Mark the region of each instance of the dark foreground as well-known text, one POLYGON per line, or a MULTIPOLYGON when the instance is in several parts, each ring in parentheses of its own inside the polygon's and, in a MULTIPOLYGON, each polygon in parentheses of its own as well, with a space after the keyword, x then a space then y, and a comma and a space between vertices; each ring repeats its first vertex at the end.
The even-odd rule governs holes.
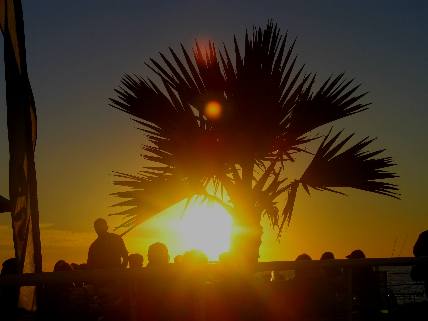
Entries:
POLYGON ((204 264, 183 265, 171 264, 161 267, 130 269, 88 269, 30 274, 0 276, 0 320, 65 321, 231 321, 237 320, 252 321, 300 321, 377 320, 381 321, 428 320, 428 303, 426 299, 426 283, 412 281, 409 277, 410 267, 420 263, 418 258, 389 258, 385 259, 366 259, 263 262, 243 271, 242 266, 231 264, 204 264), (24 313, 15 309, 20 286, 35 286, 37 290, 37 311, 33 313, 24 313), (405 291, 398 291, 397 284, 405 285, 405 291), (393 277, 392 272, 399 277, 393 277))
MULTIPOLYGON (((225 273, 207 277, 206 273, 198 270, 177 272, 145 271, 141 273, 127 274, 131 277, 124 278, 125 273, 100 273, 97 281, 87 282, 78 277, 71 278, 67 273, 50 275, 61 281, 38 284, 38 308, 36 313, 24 313, 11 308, 3 295, 1 320, 91 321, 164 321, 230 321, 234 320, 263 321, 280 321, 374 320, 387 321, 428 320, 428 302, 416 302, 398 305, 394 296, 378 278, 370 280, 368 275, 355 279, 353 286, 349 289, 349 275, 332 271, 327 276, 312 270, 295 271, 293 278, 287 279, 278 274, 272 281, 269 273, 260 273, 251 277, 236 273, 225 273)), ((9 294, 16 290, 16 286, 8 286, 9 294)))

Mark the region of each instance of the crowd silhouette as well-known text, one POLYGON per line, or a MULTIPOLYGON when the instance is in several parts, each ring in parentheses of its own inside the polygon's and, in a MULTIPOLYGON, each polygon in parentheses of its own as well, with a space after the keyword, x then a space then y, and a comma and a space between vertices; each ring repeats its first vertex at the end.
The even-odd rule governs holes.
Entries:
MULTIPOLYGON (((413 253, 415 257, 428 257, 428 229, 420 234, 413 248, 413 253)), ((425 293, 428 293, 428 264, 426 263, 424 264, 418 264, 414 266, 411 272, 412 278, 417 281, 424 281, 425 293)))
MULTIPOLYGON (((89 247, 87 264, 68 263, 64 260, 57 261, 52 271, 58 274, 82 270, 101 270, 141 272, 147 277, 139 277, 137 273, 131 283, 118 277, 99 282, 67 281, 38 286, 38 319, 43 320, 123 321, 148 320, 316 320, 344 320, 348 294, 352 295, 354 320, 379 320, 379 311, 386 308, 391 309, 391 302, 384 302, 375 270, 367 265, 348 267, 328 265, 316 269, 305 263, 312 261, 311 255, 304 253, 296 258, 297 265, 294 271, 272 271, 271 277, 265 275, 249 278, 233 265, 233 258, 230 253, 220 254, 217 273, 207 278, 206 274, 209 264, 207 256, 202 252, 195 250, 188 251, 174 258, 174 263, 170 263, 169 251, 165 244, 158 242, 149 245, 146 268, 143 255, 136 253, 129 254, 121 237, 108 231, 107 221, 98 218, 93 225, 98 237, 89 247), (352 284, 351 291, 346 285, 350 277, 352 284), (199 309, 203 301, 204 310, 199 309)), ((19 288, 15 285, 0 287, 0 299, 2 314, 12 321, 16 316, 19 288)), ((428 233, 423 232, 415 245, 415 256, 426 256, 428 233)), ((16 258, 10 258, 3 263, 1 275, 18 274, 16 258)), ((362 250, 358 249, 351 252, 346 258, 354 260, 367 258, 362 250)), ((319 261, 336 260, 333 252, 324 252, 319 261)), ((418 271, 418 277, 426 281, 426 275, 418 271)), ((418 268, 426 273, 424 266, 418 268)))

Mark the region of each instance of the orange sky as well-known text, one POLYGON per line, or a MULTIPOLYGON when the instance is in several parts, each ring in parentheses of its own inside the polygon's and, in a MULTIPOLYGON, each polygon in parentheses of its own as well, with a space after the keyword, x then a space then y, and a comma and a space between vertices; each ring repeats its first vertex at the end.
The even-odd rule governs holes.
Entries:
MULTIPOLYGON (((326 250, 333 251, 338 258, 342 258, 355 248, 361 248, 371 257, 410 256, 412 246, 424 222, 423 218, 419 223, 404 214, 407 204, 406 199, 399 201, 352 190, 349 197, 345 197, 324 192, 308 196, 302 189, 297 200, 291 225, 283 235, 280 243, 276 239, 276 235, 268 225, 267 221, 263 223, 265 232, 262 246, 260 250, 261 260, 292 260, 299 254, 306 252, 316 259, 326 250)), ((41 227, 44 262, 44 268, 50 270, 57 259, 65 259, 71 262, 85 262, 88 245, 97 237, 91 229, 91 224, 94 219, 106 212, 111 212, 107 207, 111 202, 106 199, 103 212, 101 207, 97 210, 88 208, 87 203, 71 203, 67 212, 86 212, 90 215, 86 216, 87 228, 58 228, 55 223, 44 222, 41 227)), ((183 242, 173 224, 181 218, 183 205, 163 213, 137 228, 125 236, 125 241, 130 252, 139 252, 145 256, 149 244, 158 241, 164 242, 169 246, 171 258, 189 248, 183 248, 183 242)), ((10 228, 4 224, 9 220, 4 216, 0 228, 0 236, 1 260, 12 254, 10 228)), ((40 191, 42 223, 45 199, 42 189, 40 191)), ((108 218, 111 227, 117 225, 120 220, 108 218)))

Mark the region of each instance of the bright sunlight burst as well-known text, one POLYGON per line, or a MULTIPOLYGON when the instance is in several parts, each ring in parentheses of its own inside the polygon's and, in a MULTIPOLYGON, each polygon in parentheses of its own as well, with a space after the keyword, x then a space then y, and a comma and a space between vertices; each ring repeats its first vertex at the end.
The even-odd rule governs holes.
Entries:
POLYGON ((196 201, 190 204, 183 217, 178 223, 178 230, 183 243, 184 248, 201 250, 208 256, 210 260, 217 260, 219 254, 229 250, 232 228, 232 218, 223 206, 217 203, 209 202, 198 202, 196 201))

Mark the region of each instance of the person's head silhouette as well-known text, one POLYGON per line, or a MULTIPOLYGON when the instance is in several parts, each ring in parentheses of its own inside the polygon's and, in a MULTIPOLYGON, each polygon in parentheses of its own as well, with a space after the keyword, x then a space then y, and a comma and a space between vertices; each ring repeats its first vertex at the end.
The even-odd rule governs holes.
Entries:
MULTIPOLYGON (((306 279, 314 274, 314 270, 310 268, 303 266, 297 266, 295 270, 295 279, 298 280, 302 279, 306 279)), ((305 253, 298 255, 295 261, 310 261, 312 260, 311 256, 305 253)))
POLYGON ((9 258, 2 263, 2 266, 1 275, 16 274, 18 273, 18 266, 17 259, 15 258, 9 258))
POLYGON ((346 258, 351 259, 362 259, 366 258, 366 257, 363 251, 359 249, 352 251, 348 256, 347 254, 346 258))
POLYGON ((131 253, 128 257, 129 268, 132 269, 138 269, 143 267, 144 258, 143 255, 136 253, 132 254, 131 253))
POLYGON ((328 251, 326 252, 324 252, 321 256, 320 260, 334 260, 335 258, 334 254, 332 252, 328 251))
POLYGON ((296 261, 303 261, 312 260, 312 259, 308 254, 304 253, 302 255, 301 253, 298 257, 297 255, 296 261))
POLYGON ((99 218, 94 221, 94 228, 99 237, 107 233, 108 229, 108 225, 105 219, 101 218, 99 218))
POLYGON ((63 260, 58 260, 54 266, 54 272, 65 271, 71 271, 72 269, 71 265, 67 263, 67 262, 63 260))
POLYGON ((184 253, 183 258, 183 263, 188 266, 199 266, 204 265, 208 263, 208 258, 205 253, 199 250, 194 249, 184 253))
POLYGON ((148 266, 153 267, 160 267, 165 266, 168 264, 169 260, 168 248, 165 244, 158 242, 153 244, 152 243, 149 247, 148 252, 148 266))

